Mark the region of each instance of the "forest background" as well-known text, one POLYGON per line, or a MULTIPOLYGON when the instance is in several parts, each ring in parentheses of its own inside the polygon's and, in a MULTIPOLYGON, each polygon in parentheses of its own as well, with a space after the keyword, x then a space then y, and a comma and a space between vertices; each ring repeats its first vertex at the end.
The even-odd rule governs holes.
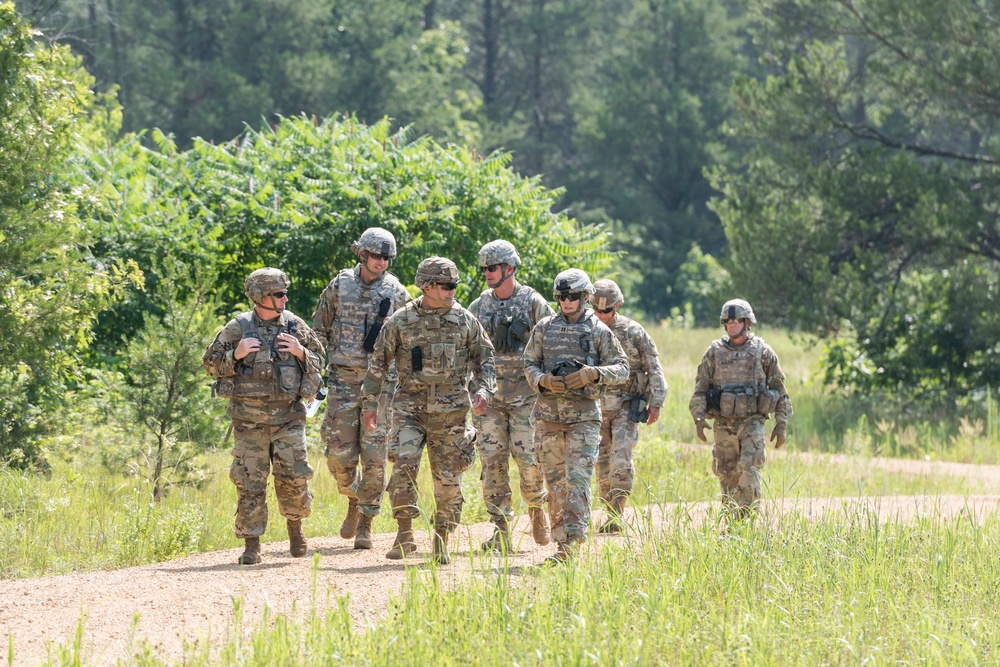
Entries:
POLYGON ((825 409, 840 416, 821 438, 832 449, 859 423, 888 438, 887 423, 926 424, 928 434, 957 433, 962 419, 983 419, 994 432, 992 391, 1000 371, 997 337, 998 226, 996 149, 1000 48, 994 3, 713 0, 501 0, 405 2, 401 0, 35 0, 0 5, 0 457, 16 467, 45 467, 48 453, 87 422, 131 425, 123 446, 100 448, 105 465, 134 468, 153 482, 197 480, 193 455, 222 441, 220 409, 197 359, 215 330, 244 304, 242 277, 261 265, 281 265, 293 278, 291 309, 308 318, 319 292, 336 270, 352 264, 348 246, 367 225, 380 224, 395 232, 402 248, 394 269, 407 283, 421 257, 440 253, 458 261, 464 277, 458 298, 466 303, 483 287, 474 256, 481 243, 500 237, 515 242, 526 261, 521 277, 545 293, 554 273, 571 264, 620 281, 627 290, 627 312, 682 327, 712 324, 722 301, 734 294, 751 300, 765 325, 786 327, 822 347, 822 365, 812 380, 826 388, 825 409))

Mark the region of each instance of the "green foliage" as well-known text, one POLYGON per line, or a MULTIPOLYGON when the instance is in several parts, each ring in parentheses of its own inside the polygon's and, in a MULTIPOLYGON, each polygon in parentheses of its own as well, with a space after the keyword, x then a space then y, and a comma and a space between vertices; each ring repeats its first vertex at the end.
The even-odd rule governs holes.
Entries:
POLYGON ((762 81, 742 80, 736 88, 743 114, 735 129, 752 147, 737 169, 716 171, 714 178, 724 197, 715 204, 731 243, 733 276, 764 314, 824 335, 843 334, 848 340, 831 348, 827 377, 881 400, 909 404, 914 398, 933 409, 945 407, 974 390, 998 385, 1000 358, 996 353, 996 292, 1000 246, 996 207, 1000 186, 997 157, 1000 99, 991 69, 1000 59, 1000 41, 983 6, 972 3, 815 3, 769 0, 751 3, 750 12, 759 25, 756 41, 773 75, 762 81))
POLYGON ((674 294, 681 298, 689 311, 693 314, 695 322, 701 325, 715 325, 718 321, 718 312, 724 302, 732 297, 734 288, 727 270, 711 255, 704 253, 698 245, 694 244, 689 251, 685 261, 680 265, 674 288, 674 294))
POLYGON ((24 466, 35 462, 37 439, 50 428, 67 381, 80 376, 79 356, 90 340, 90 326, 98 310, 115 301, 122 286, 138 278, 131 266, 99 263, 88 252, 90 230, 78 216, 75 192, 65 177, 65 165, 75 143, 93 132, 88 113, 95 103, 89 88, 92 82, 66 47, 42 45, 34 41, 30 27, 18 17, 11 2, 0 4, 0 407, 0 457, 24 466))

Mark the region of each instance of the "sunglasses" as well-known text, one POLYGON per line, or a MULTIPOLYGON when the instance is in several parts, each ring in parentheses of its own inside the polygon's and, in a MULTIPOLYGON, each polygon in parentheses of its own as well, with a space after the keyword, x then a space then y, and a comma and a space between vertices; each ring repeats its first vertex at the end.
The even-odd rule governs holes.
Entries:
POLYGON ((494 272, 498 270, 501 266, 501 264, 491 264, 493 265, 483 266, 480 267, 483 272, 494 272))
POLYGON ((277 292, 274 292, 269 295, 275 298, 280 299, 287 298, 288 292, 286 291, 281 291, 277 292))
POLYGON ((582 298, 582 293, 571 293, 569 294, 560 294, 558 297, 558 301, 578 301, 582 298))
POLYGON ((457 283, 453 282, 439 282, 434 284, 446 291, 455 291, 457 288, 457 283))
POLYGON ((737 318, 735 319, 727 319, 723 321, 723 325, 726 325, 731 322, 737 322, 743 324, 747 323, 749 320, 746 318, 737 318))
POLYGON ((372 252, 368 252, 368 257, 371 259, 389 261, 392 259, 391 255, 376 253, 372 252))
POLYGON ((601 308, 595 309, 597 313, 604 314, 609 314, 613 312, 614 312, 615 308, 611 307, 612 308, 600 309, 601 308))

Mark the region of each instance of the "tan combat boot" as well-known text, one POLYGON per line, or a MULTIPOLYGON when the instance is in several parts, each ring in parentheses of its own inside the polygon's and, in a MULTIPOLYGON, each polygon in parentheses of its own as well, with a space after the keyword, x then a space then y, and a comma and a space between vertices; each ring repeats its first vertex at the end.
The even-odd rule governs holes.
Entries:
POLYGON ((339 532, 340 536, 345 539, 349 539, 355 536, 360 516, 357 499, 350 499, 348 510, 339 532))
POLYGON ((551 534, 548 514, 543 507, 529 507, 529 515, 532 527, 532 536, 537 545, 545 546, 551 542, 551 534))
POLYGON ((485 541, 481 545, 481 550, 485 552, 508 553, 512 551, 512 546, 509 533, 509 527, 506 519, 495 523, 495 530, 491 538, 485 541))
POLYGON ((356 533, 354 545, 354 549, 373 549, 373 544, 371 533, 371 526, 373 517, 362 514, 359 520, 356 533))
POLYGON ((626 498, 624 495, 617 495, 609 502, 609 516, 605 523, 600 527, 599 532, 603 534, 617 534, 621 532, 622 526, 622 519, 626 498))
POLYGON ((238 558, 238 563, 242 565, 252 565, 262 563, 260 541, 258 537, 245 538, 245 552, 238 558))
POLYGON ((433 541, 433 547, 432 560, 443 565, 447 565, 451 562, 448 550, 448 545, 449 533, 442 531, 436 529, 433 541))
POLYGON ((390 551, 386 553, 386 558, 394 560, 400 560, 406 555, 412 553, 417 549, 412 531, 412 519, 406 518, 401 518, 397 520, 398 524, 398 529, 394 544, 390 551))
POLYGON ((302 529, 301 520, 287 520, 287 530, 289 538, 290 548, 291 555, 296 558, 305 556, 307 552, 307 542, 302 529))
POLYGON ((572 556, 572 546, 566 542, 559 542, 555 553, 547 557, 544 562, 546 564, 563 564, 568 562, 572 556))

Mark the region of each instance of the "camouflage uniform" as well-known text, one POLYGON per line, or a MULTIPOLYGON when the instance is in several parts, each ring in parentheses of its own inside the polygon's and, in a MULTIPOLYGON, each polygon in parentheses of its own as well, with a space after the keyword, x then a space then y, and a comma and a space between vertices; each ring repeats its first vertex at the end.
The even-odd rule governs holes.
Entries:
POLYGON ((602 402, 601 445, 596 467, 601 499, 609 505, 613 505, 616 497, 631 495, 635 471, 633 461, 633 454, 638 438, 638 423, 629 419, 629 402, 634 398, 644 397, 650 407, 663 407, 667 392, 667 385, 658 360, 658 351, 653 340, 639 323, 617 313, 610 327, 621 345, 628 361, 630 373, 626 383, 607 387, 602 402))
POLYGON ((487 509, 494 524, 505 526, 513 516, 509 469, 509 461, 512 456, 519 470, 521 497, 530 508, 541 508, 546 500, 544 478, 534 442, 534 426, 531 414, 536 395, 524 376, 523 351, 531 330, 538 321, 553 314, 551 307, 539 293, 530 287, 515 283, 514 294, 507 299, 500 300, 491 289, 485 290, 468 308, 476 316, 493 343, 495 354, 498 392, 484 414, 473 417, 479 437, 478 444, 482 465, 482 487, 487 509))
POLYGON ((361 513, 371 518, 380 512, 381 497, 386 485, 387 436, 388 411, 392 395, 391 381, 379 403, 379 427, 370 432, 361 421, 361 387, 367 368, 369 353, 364 346, 367 335, 371 347, 385 318, 379 318, 380 307, 387 317, 410 301, 408 293, 395 276, 387 272, 368 285, 361 279, 361 264, 351 269, 342 269, 323 292, 313 316, 315 330, 326 345, 329 358, 327 369, 329 391, 325 416, 321 428, 328 468, 336 480, 339 493, 354 501, 361 513))
MULTIPOLYGON (((524 351, 525 375, 533 390, 539 392, 532 413, 535 420, 535 434, 549 490, 548 499, 553 538, 558 542, 561 554, 584 540, 591 513, 591 484, 594 466, 599 451, 601 414, 600 401, 603 385, 621 383, 628 378, 629 368, 621 346, 612 332, 598 320, 591 310, 586 309, 578 321, 572 324, 561 312, 543 319, 534 328, 524 351), (598 381, 576 389, 567 388, 561 393, 552 393, 542 385, 562 361, 581 364, 598 370, 598 381)), ((555 292, 577 292, 577 289, 559 290, 560 278, 566 273, 577 272, 591 293, 593 289, 585 274, 576 268, 558 274, 555 292)))
MULTIPOLYGON (((713 472, 720 480, 723 503, 745 509, 754 506, 762 496, 761 469, 766 463, 764 424, 770 413, 774 414, 776 431, 780 429, 783 443, 785 425, 792 414, 792 405, 784 385, 785 378, 774 350, 760 338, 747 332, 747 341, 734 346, 727 335, 712 343, 704 354, 697 370, 694 392, 688 407, 696 422, 714 418, 713 472)), ((736 312, 748 314, 747 320, 756 323, 750 305, 741 300, 733 300, 724 305, 722 320, 736 317, 729 309, 746 308, 736 312)))
MULTIPOLYGON (((474 316, 458 304, 443 308, 425 309, 422 304, 425 297, 419 297, 395 313, 385 324, 370 358, 362 389, 363 410, 374 411, 391 365, 394 361, 400 377, 393 403, 390 445, 396 456, 389 484, 389 493, 394 516, 401 525, 419 516, 416 481, 423 450, 426 445, 433 480, 436 511, 434 522, 436 532, 444 537, 459 524, 464 499, 461 489, 461 474, 473 464, 475 456, 475 430, 468 422, 467 416, 471 404, 470 389, 492 395, 497 390, 492 345, 474 316)), ((418 268, 417 284, 422 287, 420 273, 418 268)))
POLYGON ((302 398, 313 396, 321 385, 321 372, 324 349, 319 339, 303 320, 286 310, 270 321, 263 320, 252 310, 229 321, 217 335, 203 356, 203 364, 212 377, 217 378, 216 393, 230 398, 227 414, 233 421, 234 443, 230 476, 238 491, 235 531, 239 538, 257 538, 265 532, 268 516, 266 493, 268 475, 273 465, 274 483, 280 514, 290 521, 298 521, 310 515, 312 495, 307 486, 314 472, 308 461, 305 434, 305 406, 302 398), (302 363, 288 352, 278 352, 276 338, 282 332, 293 334, 305 349, 306 362, 302 363), (261 340, 260 350, 237 361, 233 354, 243 337, 255 337, 261 340))

